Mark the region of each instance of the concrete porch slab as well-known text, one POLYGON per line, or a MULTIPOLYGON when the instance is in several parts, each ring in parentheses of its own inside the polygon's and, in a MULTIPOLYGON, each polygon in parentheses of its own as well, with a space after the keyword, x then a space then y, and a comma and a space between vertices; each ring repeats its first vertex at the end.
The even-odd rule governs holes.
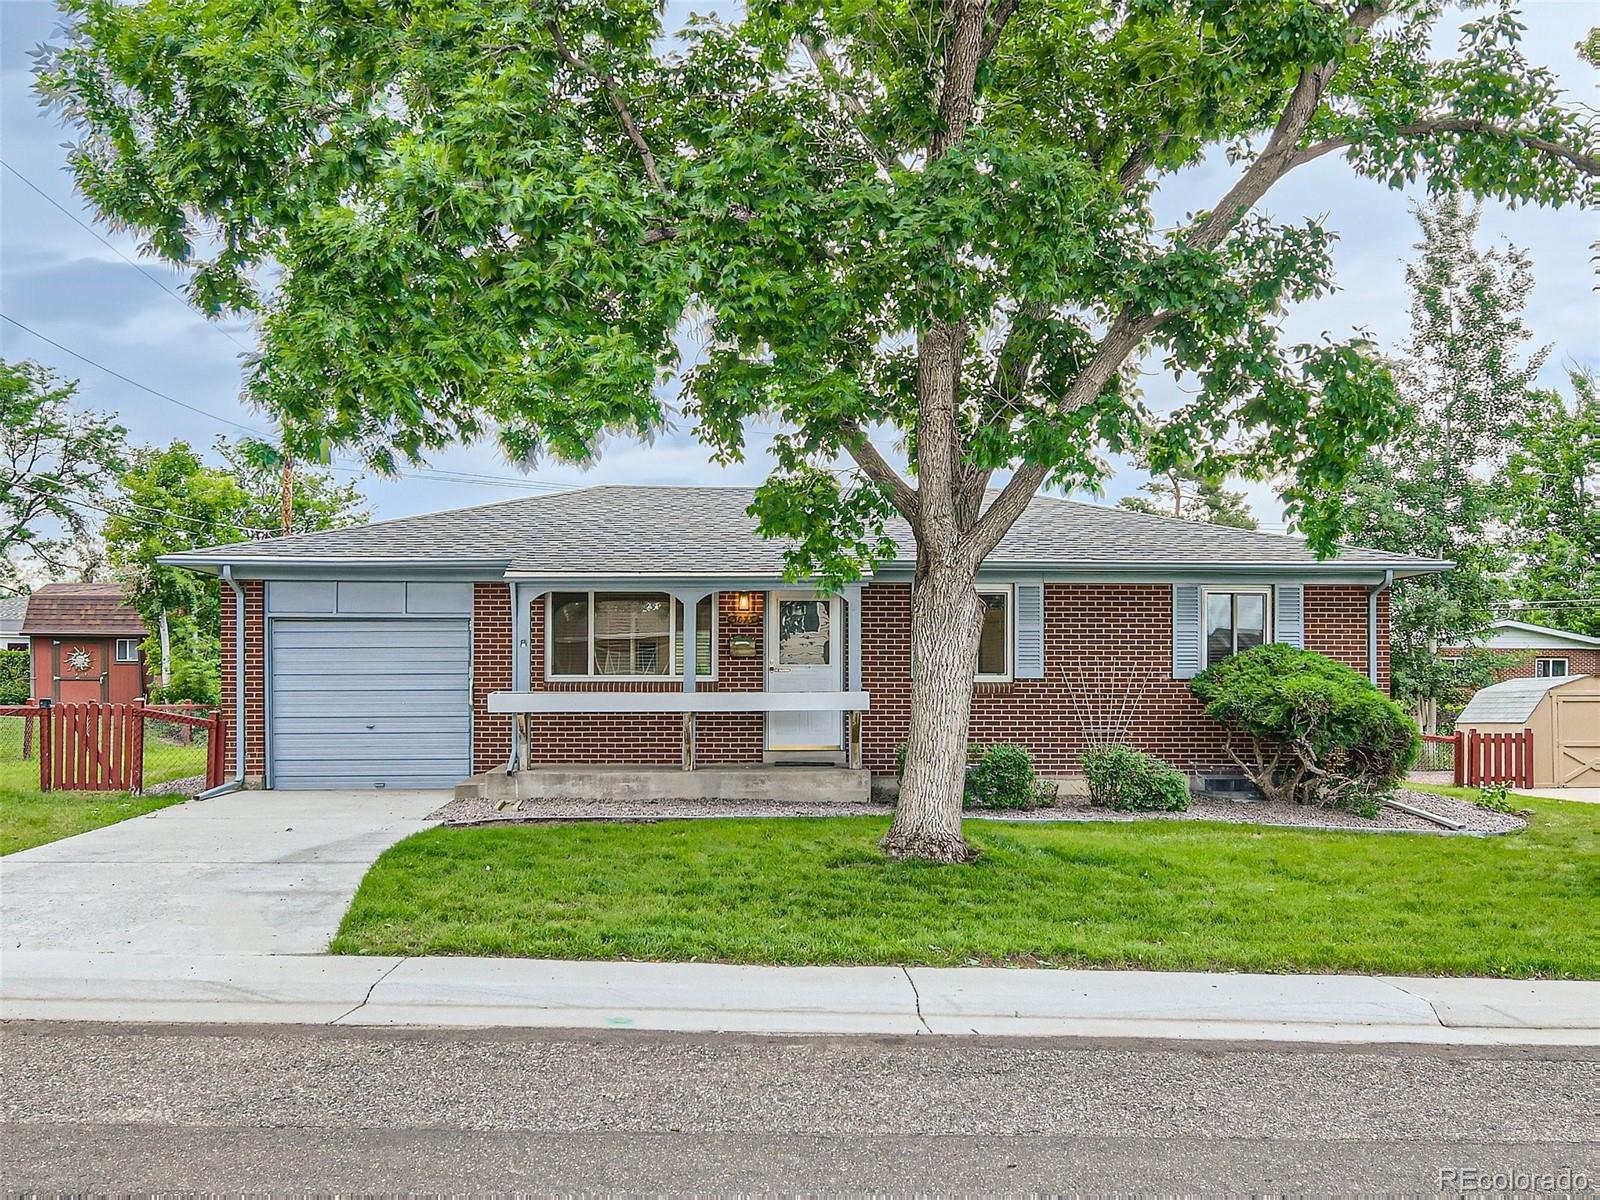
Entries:
POLYGON ((815 765, 710 765, 687 772, 676 766, 600 765, 541 765, 508 774, 498 769, 476 775, 456 787, 456 799, 483 799, 494 803, 551 800, 576 800, 629 803, 663 800, 730 801, 762 800, 781 803, 862 804, 871 799, 871 778, 867 770, 815 765))

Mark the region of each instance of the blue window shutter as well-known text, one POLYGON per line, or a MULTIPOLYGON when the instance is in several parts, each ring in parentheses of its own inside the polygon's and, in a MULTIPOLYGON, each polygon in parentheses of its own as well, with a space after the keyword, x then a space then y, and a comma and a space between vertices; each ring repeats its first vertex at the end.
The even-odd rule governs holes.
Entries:
POLYGON ((1173 588, 1173 615, 1172 644, 1173 678, 1178 679, 1191 679, 1202 670, 1202 635, 1201 586, 1192 584, 1175 584, 1173 588))
POLYGON ((1014 660, 1013 677, 1017 679, 1041 679, 1045 677, 1045 653, 1044 586, 1042 581, 1016 583, 1014 591, 1016 610, 1013 623, 1014 635, 1014 660))
POLYGON ((1275 600, 1274 629, 1276 642, 1304 649, 1304 585, 1297 584, 1279 584, 1275 589, 1275 600))

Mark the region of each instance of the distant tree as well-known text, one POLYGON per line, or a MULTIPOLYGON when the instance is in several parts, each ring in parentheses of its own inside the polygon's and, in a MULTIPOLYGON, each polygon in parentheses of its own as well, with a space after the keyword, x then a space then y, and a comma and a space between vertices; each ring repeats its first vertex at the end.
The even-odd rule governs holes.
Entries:
POLYGON ((106 488, 123 466, 126 429, 106 415, 74 409, 71 403, 78 386, 34 362, 0 362, 0 596, 26 590, 31 580, 61 578, 83 564, 82 553, 92 542, 93 525, 106 488))
POLYGON ((1507 463, 1505 519, 1510 529, 1511 590, 1514 601, 1525 601, 1528 607, 1515 609, 1520 619, 1591 635, 1600 635, 1600 400, 1593 375, 1576 371, 1570 375, 1573 397, 1570 401, 1554 390, 1533 391, 1521 420, 1511 430, 1512 449, 1507 463))
POLYGON ((1503 537, 1501 472, 1507 455, 1506 430, 1524 417, 1528 392, 1547 351, 1525 351, 1531 336, 1522 316, 1534 279, 1527 255, 1515 247, 1480 249, 1475 242, 1480 215, 1449 194, 1416 211, 1423 235, 1419 257, 1405 271, 1412 295, 1410 336, 1394 372, 1409 418, 1399 434, 1374 451, 1347 487, 1347 533, 1353 543, 1379 549, 1448 559, 1456 565, 1450 571, 1401 581, 1394 588, 1391 612, 1391 672, 1395 696, 1413 707, 1425 731, 1436 729, 1441 707, 1448 709, 1491 678, 1498 659, 1481 651, 1442 660, 1439 649, 1470 645, 1485 635, 1505 594, 1504 577, 1509 561, 1503 537))
MULTIPOLYGON (((146 646, 149 659, 158 664, 161 700, 217 701, 221 586, 216 579, 158 564, 157 557, 183 550, 271 537, 280 534, 280 479, 277 470, 259 464, 244 445, 219 439, 215 447, 225 465, 208 466, 186 441, 137 450, 119 480, 104 531, 112 564, 128 581, 133 602, 153 632, 146 646)), ((336 483, 326 471, 304 470, 296 476, 296 499, 292 532, 307 532, 361 523, 368 518, 356 486, 336 483)))
POLYGON ((742 458, 748 421, 774 419, 773 471, 752 506, 763 534, 792 540, 789 574, 837 585, 892 555, 887 518, 903 517, 916 562, 906 769, 885 850, 895 856, 967 862, 960 812, 981 617, 976 576, 1042 486, 1099 484, 1104 451, 1126 451, 1145 412, 1134 387, 1141 356, 1195 376, 1198 389, 1163 425, 1203 461, 1224 441, 1285 482, 1289 511, 1319 551, 1333 545, 1339 508, 1322 500, 1395 424, 1389 375, 1347 341, 1294 345, 1281 338, 1281 313, 1332 289, 1331 230, 1257 209, 1286 175, 1336 156, 1360 176, 1551 204, 1588 202, 1600 165, 1595 123, 1521 47, 1522 22, 1510 1, 1470 14, 1452 51, 1438 52, 1442 5, 1426 0, 751 0, 672 37, 663 3, 473 0, 356 4, 317 0, 65 0, 68 35, 40 57, 39 88, 81 132, 70 162, 91 202, 193 272, 189 291, 201 308, 258 313, 263 345, 250 373, 250 394, 304 438, 355 448, 383 467, 492 432, 513 462, 544 453, 587 461, 608 432, 648 436, 669 419, 661 381, 676 373, 698 434, 720 461, 742 458), (1173 178, 1217 178, 1193 213, 1173 220, 1151 201, 1173 178))
POLYGON ((1154 476, 1138 489, 1146 495, 1126 496, 1117 505, 1128 510, 1244 529, 1258 529, 1258 523, 1250 511, 1245 496, 1239 492, 1228 490, 1222 480, 1203 475, 1194 468, 1175 468, 1154 476))

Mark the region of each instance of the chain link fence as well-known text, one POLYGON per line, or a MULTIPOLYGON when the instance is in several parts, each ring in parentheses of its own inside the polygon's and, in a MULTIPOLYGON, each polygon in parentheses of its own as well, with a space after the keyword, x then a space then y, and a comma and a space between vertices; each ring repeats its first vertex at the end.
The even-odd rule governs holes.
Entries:
MULTIPOLYGON (((175 718, 209 718, 216 712, 212 707, 184 704, 136 709, 136 716, 143 726, 137 743, 142 763, 142 791, 146 794, 197 794, 206 787, 211 728, 175 718)), ((33 793, 41 790, 41 770, 40 721, 38 716, 0 713, 0 788, 33 793)))
POLYGON ((0 715, 0 789, 27 791, 37 791, 40 785, 39 750, 37 744, 38 725, 36 717, 17 715, 0 715))
POLYGON ((192 795, 204 790, 207 764, 209 730, 170 719, 167 714, 209 718, 216 710, 204 706, 176 704, 171 706, 147 707, 144 711, 143 753, 143 779, 145 794, 179 793, 192 795))

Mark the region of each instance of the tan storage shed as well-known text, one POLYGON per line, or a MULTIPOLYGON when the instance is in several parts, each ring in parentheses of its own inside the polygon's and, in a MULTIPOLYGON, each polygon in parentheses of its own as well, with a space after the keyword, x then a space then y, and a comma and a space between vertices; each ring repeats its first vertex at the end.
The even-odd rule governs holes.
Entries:
POLYGON ((1563 677, 1519 678, 1482 688, 1472 698, 1456 720, 1456 730, 1488 734, 1521 732, 1524 728, 1533 730, 1533 787, 1600 787, 1600 676, 1576 675, 1563 677))

